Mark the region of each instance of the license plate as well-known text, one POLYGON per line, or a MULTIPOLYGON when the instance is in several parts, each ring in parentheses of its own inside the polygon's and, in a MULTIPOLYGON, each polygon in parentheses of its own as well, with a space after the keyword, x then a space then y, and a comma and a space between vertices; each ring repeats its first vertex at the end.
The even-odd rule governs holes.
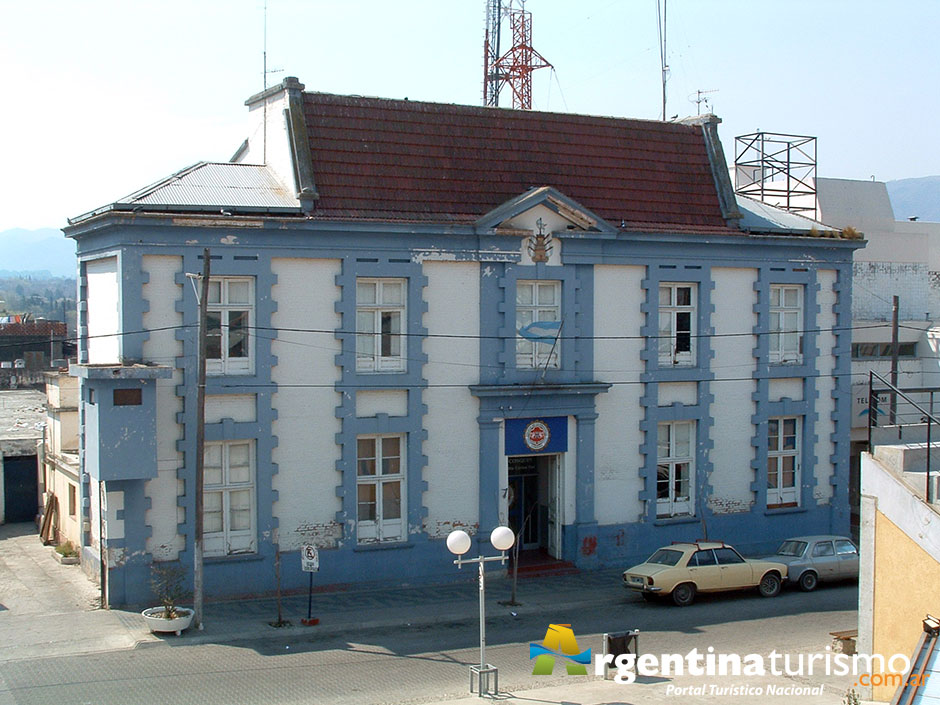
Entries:
POLYGON ((643 581, 642 577, 634 576, 630 576, 630 582, 634 584, 641 584, 644 582, 643 581))

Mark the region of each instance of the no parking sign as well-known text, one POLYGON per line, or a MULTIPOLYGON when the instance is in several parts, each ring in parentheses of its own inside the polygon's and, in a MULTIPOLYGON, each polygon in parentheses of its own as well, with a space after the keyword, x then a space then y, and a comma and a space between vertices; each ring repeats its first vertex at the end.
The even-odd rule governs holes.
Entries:
POLYGON ((318 572, 319 566, 318 550, 315 546, 308 544, 304 544, 301 551, 302 569, 305 572, 318 572))

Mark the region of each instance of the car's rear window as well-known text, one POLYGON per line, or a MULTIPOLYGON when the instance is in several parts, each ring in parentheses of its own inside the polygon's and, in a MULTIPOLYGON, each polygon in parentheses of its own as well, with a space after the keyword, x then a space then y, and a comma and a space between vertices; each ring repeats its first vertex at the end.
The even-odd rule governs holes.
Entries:
POLYGON ((776 553, 777 555, 797 557, 802 556, 808 543, 801 541, 787 540, 781 544, 776 553))
POLYGON ((675 566, 684 554, 680 551, 668 549, 660 549, 653 554, 647 561, 647 563, 658 564, 670 566, 675 566))

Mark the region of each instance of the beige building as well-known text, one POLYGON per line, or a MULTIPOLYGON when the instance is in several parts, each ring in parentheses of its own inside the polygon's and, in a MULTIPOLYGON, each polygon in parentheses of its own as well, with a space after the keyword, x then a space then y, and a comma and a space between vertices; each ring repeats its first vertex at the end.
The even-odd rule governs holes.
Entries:
POLYGON ((51 507, 53 512, 51 537, 57 544, 69 541, 76 547, 82 546, 82 533, 80 499, 79 445, 78 440, 78 379, 69 376, 67 372, 46 372, 47 419, 45 431, 41 466, 40 489, 44 508, 51 507))
MULTIPOLYGON (((937 491, 940 487, 940 460, 932 458, 930 502, 925 500, 927 446, 923 443, 909 443, 900 445, 877 445, 873 455, 862 453, 861 518, 858 651, 862 653, 881 654, 887 659, 898 653, 912 659, 919 648, 924 630, 924 620, 927 615, 940 616, 940 505, 937 501, 937 491)), ((877 701, 890 701, 899 685, 892 683, 873 686, 870 694, 863 694, 877 701)))

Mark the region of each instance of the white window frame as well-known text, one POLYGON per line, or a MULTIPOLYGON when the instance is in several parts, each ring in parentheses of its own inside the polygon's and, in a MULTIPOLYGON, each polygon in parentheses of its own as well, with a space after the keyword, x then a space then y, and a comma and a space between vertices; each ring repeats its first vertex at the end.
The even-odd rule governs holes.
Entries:
POLYGON ((658 357, 661 366, 694 366, 696 362, 697 293, 697 284, 693 282, 661 282, 659 286, 659 322, 658 357), (683 302, 687 293, 688 303, 683 302))
POLYGON ((768 418, 767 504, 768 508, 779 507, 798 507, 800 502, 802 429, 803 419, 799 416, 768 418), (787 425, 792 425, 792 434, 787 432, 787 425), (785 482, 787 473, 791 474, 789 482, 785 482), (793 438, 792 442, 788 442, 787 438, 793 438), (776 434, 772 433, 776 428, 776 434))
POLYGON ((408 280, 403 278, 356 278, 356 368, 358 372, 384 373, 389 372, 401 373, 407 370, 406 358, 407 338, 404 334, 407 327, 407 312, 408 280), (373 296, 366 295, 370 288, 373 296), (397 289, 398 295, 393 294, 397 289), (397 331, 395 323, 397 318, 397 331))
POLYGON ((207 311, 211 322, 214 314, 218 314, 219 324, 208 326, 207 334, 210 338, 210 344, 207 348, 206 371, 207 375, 248 375, 253 373, 254 365, 255 288, 253 277, 210 277, 207 311), (244 336, 244 343, 245 356, 231 356, 231 347, 239 341, 236 336, 244 336), (219 356, 210 357, 212 344, 211 338, 219 337, 219 356), (242 313, 243 330, 232 330, 231 322, 238 319, 238 313, 242 313), (239 285, 247 285, 247 297, 239 297, 234 292, 239 285))
POLYGON ((657 462, 656 489, 657 517, 688 516, 695 516, 695 469, 696 423, 693 419, 680 421, 659 422, 657 426, 657 462), (686 475, 687 491, 684 495, 677 491, 677 483, 684 471, 686 475), (666 495, 661 497, 661 488, 664 478, 667 482, 666 495), (687 441, 681 442, 684 434, 687 441))
POLYGON ((257 552, 256 450, 254 441, 242 439, 218 442, 207 442, 205 446, 204 522, 204 555, 209 556, 222 556, 257 552), (219 530, 210 530, 215 523, 211 515, 215 513, 217 507, 220 514, 219 530), (236 460, 248 460, 236 466, 232 465, 233 454, 236 460), (233 477, 233 469, 248 477, 233 477), (237 511, 240 526, 232 526, 237 511), (248 500, 246 508, 244 498, 246 492, 248 500), (220 469, 216 480, 215 468, 220 469))
POLYGON ((401 542, 406 540, 407 496, 406 472, 407 438, 404 434, 357 435, 356 456, 357 490, 356 495, 357 539, 359 543, 401 542), (398 486, 397 513, 386 506, 389 499, 386 493, 394 493, 394 485, 398 486), (397 441, 398 455, 385 452, 386 441, 397 441), (364 454, 365 448, 370 442, 373 446, 370 454, 364 454), (397 462, 397 472, 390 465, 392 461, 397 462), (371 519, 369 509, 370 505, 374 506, 371 519))
POLYGON ((517 333, 520 329, 535 322, 561 322, 561 299, 562 291, 561 280, 517 280, 516 285, 516 369, 560 368, 560 342, 557 335, 550 343, 526 339, 517 333))
POLYGON ((801 285, 777 285, 771 284, 770 291, 769 324, 769 361, 775 364, 798 364, 802 362, 803 326, 803 293, 805 288, 801 285))

